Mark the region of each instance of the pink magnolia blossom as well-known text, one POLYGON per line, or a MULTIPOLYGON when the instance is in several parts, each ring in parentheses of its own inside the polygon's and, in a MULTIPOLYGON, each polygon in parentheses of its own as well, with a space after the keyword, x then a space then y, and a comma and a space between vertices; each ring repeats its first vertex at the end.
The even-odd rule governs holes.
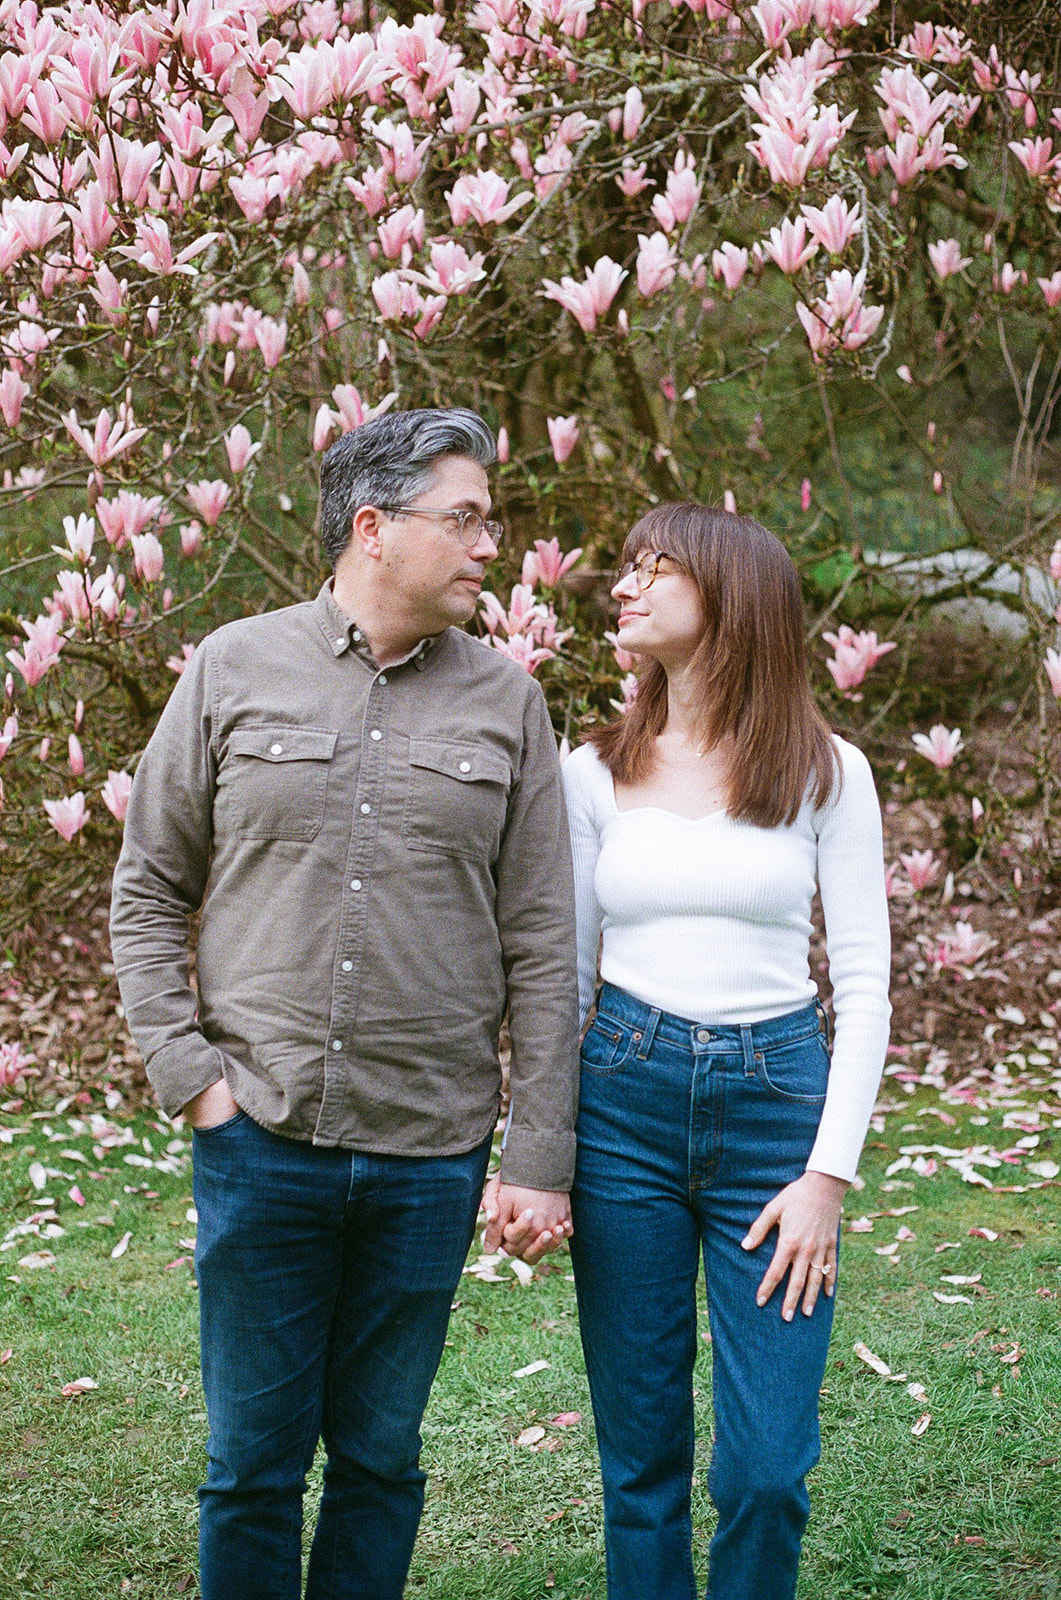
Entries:
POLYGON ((84 827, 89 817, 83 791, 77 791, 72 795, 55 801, 45 800, 42 804, 52 826, 67 843, 71 842, 76 834, 84 827))
POLYGON ((70 436, 97 468, 105 466, 134 446, 148 433, 146 428, 132 426, 132 411, 120 407, 118 420, 113 422, 110 411, 105 408, 99 413, 91 436, 81 425, 74 409, 63 415, 62 420, 70 436))
POLYGON ((52 547, 59 553, 83 566, 87 566, 91 560, 95 534, 95 519, 82 513, 76 519, 72 516, 66 516, 62 519, 67 548, 63 550, 58 547, 52 547))
POLYGON ((944 239, 928 245, 928 253, 931 264, 941 282, 962 271, 972 263, 972 258, 962 258, 959 242, 953 238, 944 239))
POLYGON ((652 205, 652 211, 664 232, 669 234, 677 226, 685 224, 694 212, 701 193, 701 187, 696 178, 694 160, 683 151, 679 151, 675 159, 675 165, 667 174, 665 193, 656 197, 652 205))
POLYGON ((824 633, 823 638, 833 647, 835 659, 827 660, 826 665, 838 688, 846 693, 857 687, 867 674, 883 656, 898 647, 894 641, 879 642, 875 631, 854 632, 848 625, 841 624, 837 633, 824 633))
POLYGON ((624 163, 621 174, 614 180, 627 198, 633 198, 645 188, 651 186, 651 181, 646 177, 647 169, 647 163, 642 163, 636 167, 629 163, 624 163))
POLYGON ((513 586, 508 611, 493 592, 484 591, 480 601, 485 624, 489 633, 501 632, 510 637, 523 632, 537 636, 546 617, 547 607, 537 600, 532 585, 525 581, 513 586))
POLYGON ((1055 698, 1061 699, 1061 653, 1052 648, 1048 648, 1045 656, 1044 663, 1052 692, 1055 698))
POLYGON ((523 191, 509 202, 510 184, 493 171, 479 171, 473 174, 463 174, 456 181, 452 190, 445 193, 454 226, 459 227, 471 220, 483 227, 504 222, 534 198, 529 190, 523 191))
POLYGON ((894 862, 886 867, 884 877, 884 883, 886 898, 891 899, 894 895, 896 886, 895 882, 898 871, 898 863, 894 862))
POLYGON ((794 25, 791 6, 783 0, 761 0, 751 7, 751 15, 754 19, 768 50, 779 50, 792 30, 794 25))
POLYGON ((425 218, 423 210, 407 204, 390 214, 378 224, 377 230, 381 248, 386 258, 407 261, 413 247, 420 248, 424 240, 425 218))
POLYGON ((1061 538, 1055 542, 1049 560, 1049 569, 1051 577, 1056 583, 1061 583, 1061 538))
POLYGON ((117 247, 117 252, 135 262, 146 270, 159 276, 196 276, 199 270, 190 265, 193 258, 211 246, 220 236, 215 232, 207 232, 200 235, 174 257, 168 223, 162 217, 150 218, 140 217, 136 224, 136 243, 117 247))
POLYGON ((19 672, 27 686, 31 687, 38 683, 47 671, 58 662, 59 654, 66 641, 60 635, 63 618, 54 612, 51 616, 40 616, 32 623, 25 619, 20 619, 20 625, 28 639, 22 655, 11 649, 6 654, 6 658, 19 672))
POLYGON ((932 884, 938 875, 940 863, 930 848, 926 850, 915 850, 908 854, 901 854, 900 859, 914 890, 919 892, 932 884))
POLYGON ((599 259, 591 269, 586 269, 585 281, 581 284, 569 276, 563 277, 559 284, 547 279, 543 280, 544 297, 554 299, 575 317, 583 331, 588 335, 594 332, 599 319, 607 313, 623 280, 628 276, 627 272, 609 257, 605 256, 599 259))
POLYGON ((1061 304, 1061 268, 1049 278, 1037 278, 1037 283, 1041 290, 1048 307, 1055 308, 1061 304))
POLYGON ((1059 159, 1053 155, 1052 139, 1048 137, 1038 137, 1034 139, 1026 138, 1021 142, 1011 141, 1008 146, 1031 178, 1042 178, 1058 167, 1059 159))
POLYGON ((269 316, 263 316, 256 324, 254 330, 254 340, 262 356, 264 366, 268 369, 276 368, 284 352, 287 338, 287 320, 276 320, 269 316))
POLYGON ((164 567, 164 552, 160 540, 152 533, 134 535, 131 540, 135 572, 140 581, 147 584, 157 582, 162 575, 164 567))
POLYGON ((18 733, 18 717, 14 714, 9 714, 0 733, 0 761, 5 757, 18 733))
POLYGON ((326 403, 322 403, 315 414, 312 437, 312 448, 315 453, 322 453, 327 449, 340 425, 340 418, 326 403))
POLYGON ((14 198, 5 205, 5 219, 18 233, 24 242, 26 249, 32 253, 40 253, 46 246, 66 225, 67 221, 63 206, 59 204, 14 198))
POLYGON ((65 208, 72 225, 75 239, 79 238, 89 255, 95 255, 106 249, 117 225, 116 221, 105 200, 102 187, 98 181, 90 181, 77 195, 77 204, 67 203, 65 208))
POLYGON ((794 275, 817 253, 818 245, 816 239, 806 242, 806 224, 802 216, 794 221, 786 217, 779 226, 771 228, 768 240, 763 243, 764 254, 772 259, 786 275, 794 275))
POLYGON ((185 485, 185 492, 187 499, 208 527, 215 527, 227 504, 231 493, 230 486, 222 480, 200 480, 198 483, 185 485))
POLYGON ((506 638, 496 634, 490 634, 487 641, 491 646, 514 661, 532 675, 541 663, 553 657, 556 652, 544 646, 535 645, 532 638, 524 634, 518 634, 506 638))
POLYGON ((572 453, 579 437, 580 431, 577 415, 564 417, 547 417, 547 428, 555 460, 559 464, 566 462, 572 453))
POLYGON ((14 1086, 24 1071, 37 1058, 31 1053, 23 1054, 20 1043, 16 1042, 0 1043, 0 1087, 10 1088, 14 1086))
POLYGON ((801 512, 806 513, 811 509, 812 497, 812 484, 810 479, 805 477, 802 481, 800 495, 800 506, 801 512))
POLYGON ((712 273, 716 280, 721 280, 729 291, 736 291, 748 270, 749 260, 748 250, 726 241, 712 253, 712 273))
POLYGON ((621 673, 631 673, 637 664, 637 656, 620 646, 618 642, 617 634, 613 631, 605 631, 603 637, 611 646, 616 663, 621 673))
POLYGON ((862 226, 862 213, 857 205, 849 206, 841 194, 833 194, 822 209, 805 204, 800 206, 801 215, 806 221, 814 238, 831 256, 838 257, 842 255, 850 242, 859 234, 862 226))
POLYGON ((628 672, 622 679, 620 683, 621 701, 612 703, 621 713, 625 713, 632 706, 637 696, 639 681, 635 672, 628 672))
POLYGON ((1009 295, 1015 287, 1027 283, 1027 273, 1016 268, 1008 261, 1003 264, 1000 272, 994 277, 994 287, 1005 295, 1009 295))
POLYGON ((559 540, 555 537, 548 541, 535 539, 533 550, 525 553, 522 571, 522 584, 533 586, 540 584, 547 588, 555 587, 566 573, 576 564, 582 553, 581 546, 563 555, 560 549, 559 540))
POLYGON ((163 501, 162 496, 145 497, 137 492, 121 489, 113 499, 99 498, 96 503, 96 514, 108 542, 120 550, 129 538, 142 532, 149 522, 161 512, 163 501))
POLYGON ((500 465, 506 465, 510 459, 511 449, 508 431, 505 426, 501 426, 498 431, 497 438, 497 460, 500 465))
POLYGON ((194 520, 189 523, 181 525, 179 532, 182 557, 194 558, 202 549, 203 531, 201 525, 198 521, 194 520))
POLYGON ((648 300, 672 285, 676 275, 678 262, 676 253, 663 232, 657 232, 650 236, 638 235, 639 248, 636 265, 638 293, 648 300))
POLYGON ((984 933, 975 931, 969 923, 957 920, 953 930, 945 932, 940 936, 937 943, 927 951, 930 963, 936 971, 944 968, 961 969, 970 967, 983 957, 996 941, 984 933))
POLYGON ((252 458, 262 447, 261 441, 253 442, 249 431, 244 424, 238 423, 224 437, 224 442, 230 468, 234 475, 242 473, 252 458))
POLYGON ((940 770, 949 768, 957 755, 964 747, 960 729, 949 730, 941 723, 932 726, 928 735, 915 733, 912 739, 915 749, 940 770))
POLYGON ((430 266, 426 272, 416 272, 406 268, 401 276, 435 294, 450 296, 466 294, 476 283, 485 279, 484 254, 479 251, 470 256, 464 246, 447 239, 432 240, 430 248, 430 266))
POLYGON ((118 822, 123 823, 125 819, 132 785, 132 777, 124 771, 109 770, 107 782, 103 785, 100 792, 104 803, 118 822))
POLYGON ((624 141, 629 142, 635 138, 640 128, 645 112, 644 98, 640 89, 635 84, 627 90, 622 109, 621 131, 624 141))
POLYGON ((473 124, 478 113, 482 97, 480 86, 475 77, 466 72, 458 72, 446 91, 451 111, 450 125, 453 131, 459 135, 466 134, 473 124))
POLYGON ((81 743, 76 733, 71 733, 68 738, 68 761, 71 772, 74 777, 82 777, 85 769, 85 761, 81 743))
POLYGON ((180 677, 195 652, 195 645, 185 642, 181 647, 181 656, 173 655, 167 658, 166 667, 180 677))
POLYGON ((0 377, 0 409, 5 425, 10 429, 15 428, 20 421, 23 401, 30 392, 30 385, 11 367, 6 367, 0 377))

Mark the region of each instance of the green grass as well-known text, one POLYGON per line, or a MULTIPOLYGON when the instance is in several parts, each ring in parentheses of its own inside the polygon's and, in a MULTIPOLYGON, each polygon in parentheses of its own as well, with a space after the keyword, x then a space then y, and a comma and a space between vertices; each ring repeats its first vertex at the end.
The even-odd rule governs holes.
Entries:
MULTIPOLYGON (((883 1174, 903 1143, 1013 1146, 1021 1131, 1000 1126, 1006 1103, 987 1106, 989 1125, 969 1126, 969 1111, 950 1105, 957 1127, 923 1114, 939 1096, 921 1089, 887 1118, 864 1162, 865 1190, 849 1197, 849 1217, 909 1204, 919 1209, 901 1218, 877 1218, 873 1232, 845 1235, 837 1319, 823 1396, 824 1456, 812 1479, 813 1513, 802 1571, 800 1600, 1048 1600, 1061 1595, 1061 1241, 1056 1186, 1012 1194, 972 1187, 946 1168, 930 1178, 883 1174), (888 1383, 852 1354, 861 1339, 908 1380, 888 1383), (917 1238, 899 1245, 899 1265, 876 1253, 905 1224, 917 1238), (983 1281, 965 1289, 941 1283, 941 1273, 980 1273, 983 1281), (966 1294, 972 1304, 940 1305, 932 1291, 966 1294), (974 1224, 997 1230, 993 1244, 968 1236, 974 1224), (920 1439, 910 1429, 926 1409, 933 1421, 920 1439), (906 1393, 913 1380, 925 1385, 927 1403, 906 1393), (1024 1352, 1015 1366, 1001 1359, 1017 1342, 1024 1352)), ((183 1151, 173 1173, 125 1163, 126 1154, 159 1159, 173 1133, 143 1115, 128 1123, 138 1142, 94 1155, 92 1137, 72 1133, 65 1114, 1 1119, 20 1133, 0 1150, 2 1232, 40 1206, 28 1176, 31 1160, 70 1175, 46 1181, 65 1234, 51 1241, 28 1236, 0 1256, 0 1349, 13 1349, 0 1371, 0 1597, 88 1600, 127 1594, 149 1600, 195 1593, 195 1488, 204 1470, 205 1413, 197 1374, 196 1291, 189 1265, 166 1266, 188 1252, 190 1175, 183 1151), (57 1257, 51 1270, 19 1267, 20 1256, 46 1247, 57 1257), (61 1386, 85 1374, 100 1388, 75 1399, 61 1397, 61 1386), (109 1252, 127 1229, 132 1235, 126 1254, 113 1261, 109 1252), (75 1177, 88 1201, 82 1210, 66 1197, 75 1177), (61 1157, 80 1149, 87 1163, 61 1157)), ((425 1425, 425 1459, 433 1477, 408 1592, 427 1600, 604 1600, 600 1492, 568 1259, 553 1257, 528 1288, 463 1276, 444 1360, 425 1425), (533 1450, 515 1443, 522 1429, 540 1421, 558 1448, 533 1450), (581 1411, 583 1422, 565 1429, 548 1426, 556 1413, 581 1411), (513 1372, 542 1357, 549 1369, 521 1380, 513 1372)), ((710 1350, 703 1342, 697 1378, 700 1438, 695 1509, 697 1566, 703 1581, 713 1516, 705 1489, 710 1432, 710 1350)), ((1061 1145, 1057 1082, 1022 1097, 1041 1106, 1039 1160, 1061 1145)), ((995 1183, 1036 1181, 1015 1165, 992 1172, 995 1183)))

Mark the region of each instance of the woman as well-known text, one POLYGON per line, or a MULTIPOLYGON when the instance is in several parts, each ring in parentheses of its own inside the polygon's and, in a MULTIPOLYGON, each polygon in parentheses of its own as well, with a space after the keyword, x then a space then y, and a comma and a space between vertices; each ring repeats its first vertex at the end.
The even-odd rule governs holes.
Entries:
POLYGON ((708 1485, 720 1519, 711 1547, 708 1600, 792 1600, 809 1502, 803 1480, 820 1453, 817 1406, 832 1318, 841 1201, 857 1167, 887 1044, 889 945, 879 808, 866 758, 830 733, 808 689, 799 578, 780 542, 753 520, 684 503, 652 509, 628 534, 617 584, 619 646, 642 659, 637 695, 627 714, 595 730, 564 766, 575 862, 582 1019, 593 1004, 599 943, 603 984, 583 1046, 572 1256, 603 1476, 609 1600, 694 1600, 690 1513, 697 1272, 702 1251, 713 1349, 714 1447, 708 1485), (808 967, 814 887, 823 899, 836 1025, 831 1067, 825 1018, 808 967))

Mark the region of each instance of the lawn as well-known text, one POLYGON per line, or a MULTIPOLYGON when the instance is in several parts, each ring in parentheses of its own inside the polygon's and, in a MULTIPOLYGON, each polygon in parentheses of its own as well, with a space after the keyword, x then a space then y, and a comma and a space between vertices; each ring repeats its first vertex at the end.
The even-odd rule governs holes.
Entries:
MULTIPOLYGON (((814 1508, 801 1579, 800 1600, 1041 1600, 1061 1596, 1061 1262, 1056 1153, 1061 1147, 1061 1074, 1052 1035, 952 1092, 921 1067, 888 1078, 863 1165, 864 1187, 848 1196, 837 1320, 823 1395, 824 1457, 812 1480, 814 1508), (889 1379, 854 1351, 858 1342, 892 1368, 889 1379)), ((195 1488, 204 1470, 205 1415, 198 1379, 189 1148, 181 1130, 97 1093, 51 1107, 25 1105, 0 1116, 0 1187, 5 1253, 0 1259, 0 1456, 5 1512, 0 1529, 0 1597, 95 1600, 126 1594, 148 1600, 195 1594, 195 1488), (82 1376, 99 1385, 76 1396, 61 1391, 82 1376)), ((525 1287, 507 1264, 465 1273, 458 1291, 449 1343, 423 1432, 431 1485, 408 1593, 429 1600, 604 1600, 600 1498, 569 1261, 562 1255, 544 1263, 525 1287)), ((710 1345, 703 1340, 697 1381, 701 1439, 696 1488, 697 1566, 703 1579, 712 1518, 705 1487, 709 1440, 710 1345)))

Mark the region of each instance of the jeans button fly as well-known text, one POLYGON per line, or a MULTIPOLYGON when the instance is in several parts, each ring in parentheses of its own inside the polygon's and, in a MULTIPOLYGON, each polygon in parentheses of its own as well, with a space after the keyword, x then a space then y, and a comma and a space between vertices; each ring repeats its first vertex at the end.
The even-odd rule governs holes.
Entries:
POLYGON ((701 1027, 696 1029, 696 1037, 698 1043, 705 1044, 710 1042, 711 1036, 710 1032, 707 1028, 701 1027))

